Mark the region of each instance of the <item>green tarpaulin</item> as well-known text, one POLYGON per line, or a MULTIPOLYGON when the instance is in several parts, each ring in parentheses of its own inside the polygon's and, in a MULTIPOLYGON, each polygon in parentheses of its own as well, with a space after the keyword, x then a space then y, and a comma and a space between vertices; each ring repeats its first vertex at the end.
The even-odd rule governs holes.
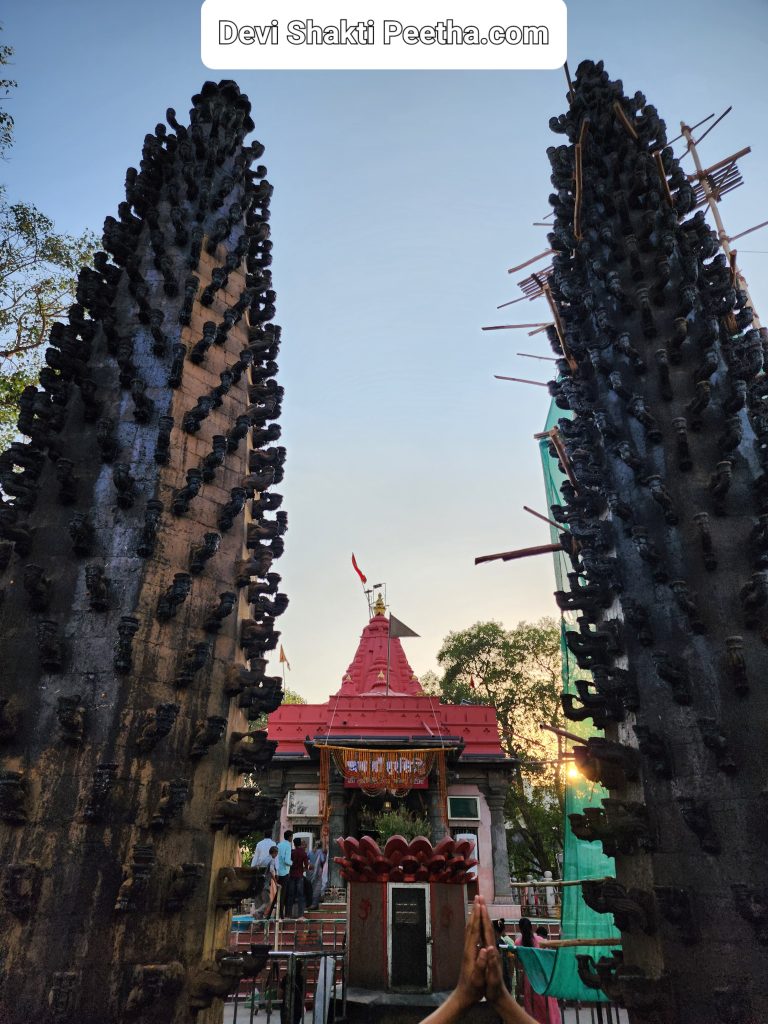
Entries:
MULTIPOLYGON (((551 950, 519 947, 520 961, 533 988, 537 993, 561 999, 587 1002, 608 1001, 601 992, 586 987, 578 977, 575 954, 590 954, 596 959, 610 953, 611 946, 579 946, 551 950)), ((563 876, 564 880, 607 877, 615 874, 614 860, 603 853, 601 843, 577 840, 571 831, 567 815, 581 812, 585 806, 598 806, 607 794, 603 788, 586 781, 580 775, 575 779, 566 774, 563 876)), ((618 936, 611 915, 599 914, 587 907, 582 898, 580 886, 563 887, 561 930, 562 939, 618 936)), ((547 440, 541 440, 540 447, 548 506, 563 503, 560 486, 564 478, 555 460, 550 457, 547 440)), ((565 644, 565 619, 562 644, 563 686, 565 692, 576 692, 571 682, 573 670, 578 671, 565 644)), ((570 562, 564 552, 555 552, 555 574, 558 590, 569 590, 567 572, 570 568, 570 562)), ((587 736, 598 733, 590 723, 569 723, 569 731, 587 736)), ((558 419, 570 415, 560 410, 552 402, 546 426, 547 431, 555 426, 558 419)), ((551 526, 552 540, 556 544, 559 531, 551 526)))

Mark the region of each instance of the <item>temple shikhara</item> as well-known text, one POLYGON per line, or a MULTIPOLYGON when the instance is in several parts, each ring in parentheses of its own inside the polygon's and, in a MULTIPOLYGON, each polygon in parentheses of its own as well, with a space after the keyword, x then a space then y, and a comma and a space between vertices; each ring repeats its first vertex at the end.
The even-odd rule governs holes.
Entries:
MULTIPOLYGON (((430 820, 433 844, 447 835, 470 838, 478 862, 476 883, 489 900, 502 903, 511 900, 504 811, 511 762, 501 749, 494 708, 472 704, 450 705, 424 692, 397 637, 390 637, 390 622, 380 596, 338 689, 324 704, 284 704, 269 716, 268 736, 278 744, 267 773, 266 792, 281 804, 280 829, 310 834, 313 842, 328 837, 331 855, 337 852, 335 838, 363 835, 373 814, 396 806, 430 820)), ((340 883, 337 864, 331 863, 330 884, 340 883)))

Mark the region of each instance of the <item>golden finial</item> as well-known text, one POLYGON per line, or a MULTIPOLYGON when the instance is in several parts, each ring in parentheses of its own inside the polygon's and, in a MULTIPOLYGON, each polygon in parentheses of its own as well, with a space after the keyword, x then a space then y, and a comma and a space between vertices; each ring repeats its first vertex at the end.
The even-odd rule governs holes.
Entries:
POLYGON ((383 597, 381 593, 379 593, 373 608, 374 615, 384 615, 386 612, 386 606, 383 597))

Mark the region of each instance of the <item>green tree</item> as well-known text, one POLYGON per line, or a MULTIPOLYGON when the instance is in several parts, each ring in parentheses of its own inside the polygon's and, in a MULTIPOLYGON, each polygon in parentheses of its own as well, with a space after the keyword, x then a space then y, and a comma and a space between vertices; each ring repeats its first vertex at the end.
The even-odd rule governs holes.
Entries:
POLYGON ((560 702, 561 682, 560 628, 553 618, 530 623, 522 622, 510 630, 495 622, 478 622, 467 629, 447 635, 437 657, 443 675, 426 674, 421 685, 450 703, 473 702, 495 707, 502 748, 516 762, 506 804, 507 819, 514 824, 508 835, 511 872, 517 875, 548 870, 557 873, 557 854, 562 850, 563 788, 556 737, 539 729, 540 723, 560 727, 564 726, 560 702))
MULTIPOLYGON (((24 388, 37 382, 43 359, 44 345, 52 323, 65 313, 74 300, 78 269, 91 259, 97 243, 96 236, 88 230, 77 236, 55 232, 53 221, 30 203, 9 201, 5 187, 0 186, 0 450, 4 449, 14 436, 20 396, 24 388)), ((13 141, 13 117, 0 106, 0 156, 4 156, 13 141)), ((12 79, 0 78, 0 103, 9 96, 17 84, 12 79)), ((14 49, 3 44, 0 48, 0 68, 10 62, 14 49)))

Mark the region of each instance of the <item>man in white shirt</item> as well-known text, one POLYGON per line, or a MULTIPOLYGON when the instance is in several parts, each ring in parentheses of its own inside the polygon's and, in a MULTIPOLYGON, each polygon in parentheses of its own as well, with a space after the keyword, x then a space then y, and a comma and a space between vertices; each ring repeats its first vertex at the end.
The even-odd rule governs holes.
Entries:
POLYGON ((275 845, 271 835, 265 833, 264 838, 257 843, 254 852, 251 863, 251 867, 256 868, 266 868, 270 861, 270 848, 275 845))

